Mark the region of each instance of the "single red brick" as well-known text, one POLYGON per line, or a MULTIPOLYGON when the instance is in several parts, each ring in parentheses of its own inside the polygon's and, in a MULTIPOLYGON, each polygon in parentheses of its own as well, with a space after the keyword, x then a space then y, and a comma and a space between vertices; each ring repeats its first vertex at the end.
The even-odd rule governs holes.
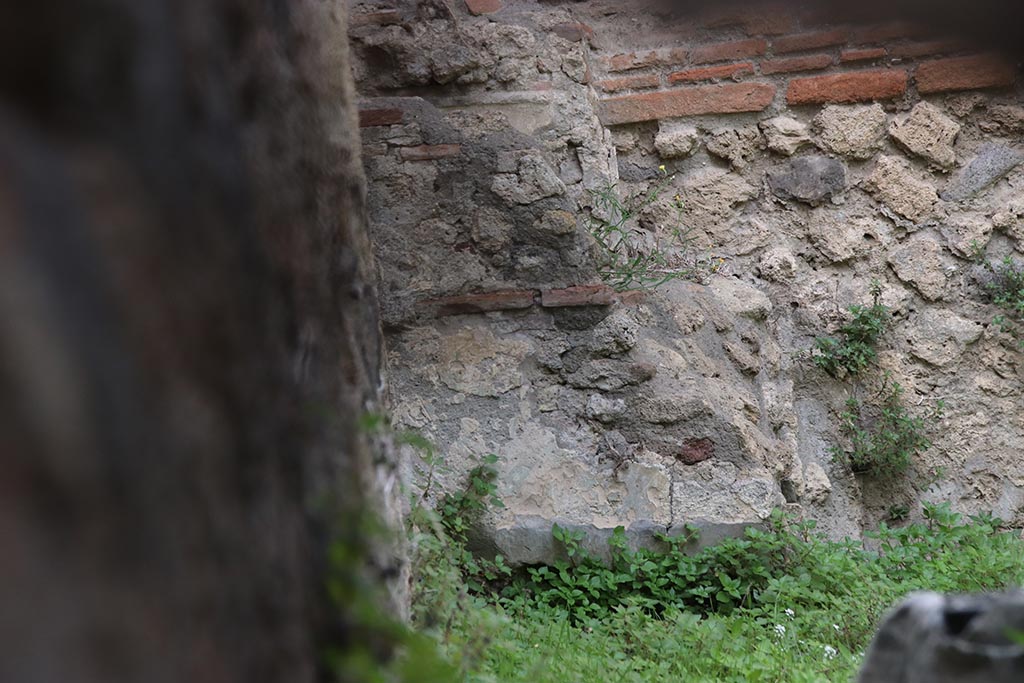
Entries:
POLYGON ((848 36, 846 30, 835 30, 801 34, 776 38, 772 43, 773 52, 777 54, 816 49, 830 46, 841 45, 847 42, 848 36))
POLYGON ((356 27, 368 25, 388 25, 400 23, 401 19, 399 12, 394 9, 387 9, 376 12, 354 13, 350 15, 349 23, 350 27, 356 27))
POLYGON ((466 5, 469 12, 474 15, 479 15, 493 13, 499 11, 503 7, 501 0, 465 0, 466 5))
POLYGON ((617 294, 610 286, 602 284, 582 285, 559 289, 545 290, 541 292, 540 304, 544 307, 570 307, 592 305, 611 305, 617 301, 617 294))
POLYGON ((690 53, 690 59, 694 64, 743 59, 763 55, 767 49, 767 41, 759 38, 750 39, 702 46, 692 49, 690 53))
POLYGON ((731 113, 761 111, 773 101, 776 90, 774 85, 763 83, 730 83, 698 86, 649 93, 618 96, 600 101, 598 105, 599 117, 604 125, 614 125, 667 118, 717 113, 731 113))
POLYGON ((671 84, 683 82, 693 82, 705 80, 725 78, 737 78, 741 76, 753 74, 753 64, 749 62, 738 63, 694 68, 670 73, 667 77, 667 81, 671 84))
POLYGON ((792 105, 832 103, 849 103, 894 98, 906 92, 908 77, 904 70, 870 70, 792 79, 787 92, 787 103, 792 105))
POLYGON ((813 70, 826 68, 832 65, 833 59, 831 55, 825 54, 811 55, 762 61, 760 65, 762 74, 771 74, 813 70))
POLYGON ((915 42, 891 46, 888 51, 893 57, 900 58, 916 58, 924 56, 931 56, 960 51, 964 49, 965 45, 962 41, 948 40, 941 41, 915 42))
POLYGON ((845 63, 849 62, 873 60, 885 57, 888 54, 886 48, 882 47, 876 48, 864 48, 844 50, 840 52, 840 62, 845 63))
POLYGON ((633 52, 613 55, 605 60, 607 70, 611 72, 623 71, 652 66, 679 64, 685 62, 687 53, 685 49, 679 48, 673 48, 666 50, 653 50, 639 53, 633 52))
POLYGON ((915 77, 919 93, 927 93, 1009 86, 1015 82, 1017 74, 1015 66, 998 55, 974 55, 974 56, 950 58, 925 62, 918 67, 915 77))
POLYGON ((613 92, 630 89, 642 89, 660 86, 660 77, 656 74, 641 75, 611 79, 607 79, 596 82, 597 86, 606 92, 613 92))
POLYGON ((437 145, 422 145, 410 147, 405 147, 400 150, 400 154, 403 160, 408 161, 417 161, 432 160, 459 155, 461 152, 461 148, 459 144, 441 144, 437 145))
POLYGON ((400 109, 364 109, 359 111, 359 123, 360 127, 369 127, 399 124, 403 122, 404 112, 400 109))
POLYGON ((560 37, 571 42, 577 42, 583 40, 591 40, 594 36, 594 31, 589 25, 579 22, 566 22, 555 25, 550 30, 560 37))
POLYGON ((682 446, 676 457, 681 462, 686 465, 694 465, 712 458, 715 450, 713 440, 706 438, 687 440, 682 446))
POLYGON ((445 316, 462 314, 481 313, 493 311, 524 309, 534 305, 538 293, 534 290, 504 290, 494 292, 463 295, 421 301, 421 305, 431 308, 436 316, 445 316))

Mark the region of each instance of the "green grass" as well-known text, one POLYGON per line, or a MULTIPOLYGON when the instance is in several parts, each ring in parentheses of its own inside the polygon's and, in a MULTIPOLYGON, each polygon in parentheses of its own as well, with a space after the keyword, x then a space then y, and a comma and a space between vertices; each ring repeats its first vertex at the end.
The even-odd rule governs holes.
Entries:
MULTIPOLYGON (((541 572, 517 573, 512 579, 468 577, 439 518, 414 528, 417 550, 414 614, 417 642, 396 665, 397 674, 381 680, 511 683, 603 683, 673 681, 851 681, 879 619, 886 609, 912 590, 926 589, 951 592, 991 590, 1021 583, 1024 578, 1024 545, 1016 535, 999 531, 1000 521, 985 515, 964 519, 944 505, 926 507, 924 523, 895 528, 882 527, 868 544, 826 541, 814 532, 813 523, 798 523, 778 515, 768 531, 753 531, 744 539, 729 541, 693 556, 684 554, 683 542, 662 553, 631 553, 621 547, 611 568, 578 554, 541 572), (470 583, 483 586, 478 592, 466 588, 470 583)), ((574 540, 563 533, 561 541, 571 546, 574 540)))

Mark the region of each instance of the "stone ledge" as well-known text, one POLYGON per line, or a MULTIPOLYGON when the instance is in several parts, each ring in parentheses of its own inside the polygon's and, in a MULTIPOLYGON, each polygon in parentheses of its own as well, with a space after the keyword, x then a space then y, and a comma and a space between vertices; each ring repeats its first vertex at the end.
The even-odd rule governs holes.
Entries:
POLYGON ((400 151, 401 158, 405 161, 425 161, 434 160, 461 155, 461 146, 458 144, 438 144, 436 145, 422 145, 411 147, 402 148, 400 151))
POLYGON ((636 307, 646 299, 646 292, 634 290, 619 293, 605 284, 592 284, 545 290, 505 290, 421 300, 419 306, 438 318, 454 315, 482 313, 505 310, 523 310, 538 304, 545 308, 565 308, 585 306, 607 306, 617 304, 636 307))
POLYGON ((549 308, 554 307, 570 307, 594 305, 610 305, 618 302, 618 294, 608 285, 598 284, 596 285, 582 285, 559 289, 555 289, 542 291, 540 300, 541 306, 549 308))
POLYGON ((464 314, 483 313, 492 311, 526 309, 533 306, 538 294, 537 290, 504 290, 495 292, 461 295, 420 301, 421 306, 433 309, 433 314, 438 317, 464 314))

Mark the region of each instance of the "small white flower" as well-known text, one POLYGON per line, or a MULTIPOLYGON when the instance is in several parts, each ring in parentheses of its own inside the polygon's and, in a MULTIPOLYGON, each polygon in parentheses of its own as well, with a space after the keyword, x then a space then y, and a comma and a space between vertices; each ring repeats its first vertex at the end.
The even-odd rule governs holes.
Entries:
POLYGON ((784 636, 786 632, 785 626, 781 624, 774 625, 774 630, 777 636, 780 637, 784 636))
POLYGON ((837 632, 841 631, 840 630, 840 628, 838 624, 832 624, 832 628, 837 632))
POLYGON ((837 649, 829 645, 824 645, 824 656, 826 660, 830 660, 835 658, 838 654, 837 649))
POLYGON ((783 612, 792 619, 795 615, 795 613, 793 609, 788 608, 783 612))

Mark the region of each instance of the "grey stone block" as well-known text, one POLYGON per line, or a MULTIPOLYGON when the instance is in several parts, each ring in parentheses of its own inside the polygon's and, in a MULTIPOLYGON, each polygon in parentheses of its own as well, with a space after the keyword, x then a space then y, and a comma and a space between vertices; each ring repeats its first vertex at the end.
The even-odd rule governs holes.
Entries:
POLYGON ((846 166, 838 160, 819 155, 810 155, 796 158, 780 168, 768 172, 769 185, 774 194, 783 199, 794 199, 813 205, 817 205, 837 195, 845 190, 847 181, 846 166))
POLYGON ((968 164, 955 174, 940 196, 944 201, 958 202, 975 196, 985 188, 1000 179, 1024 160, 1024 151, 998 143, 990 142, 982 145, 977 154, 968 164))

